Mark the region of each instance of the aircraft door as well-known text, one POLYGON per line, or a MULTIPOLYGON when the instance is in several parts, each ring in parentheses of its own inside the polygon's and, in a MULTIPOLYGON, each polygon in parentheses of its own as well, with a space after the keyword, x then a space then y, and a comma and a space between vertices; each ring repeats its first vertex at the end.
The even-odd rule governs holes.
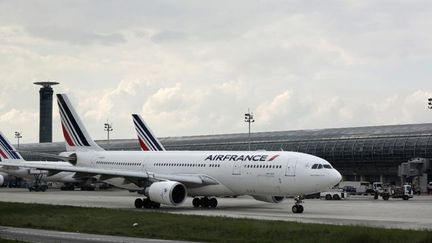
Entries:
POLYGON ((297 157, 293 157, 288 159, 286 169, 285 176, 295 176, 296 167, 298 158, 297 157))
POLYGON ((235 161, 233 165, 233 170, 232 175, 241 175, 241 165, 242 167, 241 161, 235 161))
POLYGON ((141 171, 145 173, 146 172, 150 169, 147 167, 149 167, 147 162, 148 160, 147 158, 143 158, 140 162, 141 167, 141 171))

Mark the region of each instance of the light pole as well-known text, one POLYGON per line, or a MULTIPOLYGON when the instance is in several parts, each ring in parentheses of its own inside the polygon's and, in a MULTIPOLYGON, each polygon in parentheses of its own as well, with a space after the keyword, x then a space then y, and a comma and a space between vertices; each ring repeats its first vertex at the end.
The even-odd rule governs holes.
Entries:
POLYGON ((21 132, 15 131, 15 137, 17 140, 17 147, 19 150, 19 142, 20 138, 22 138, 21 132))
POLYGON ((248 124, 248 149, 250 152, 250 146, 251 140, 250 136, 251 130, 251 123, 255 122, 253 113, 251 112, 250 111, 248 107, 248 113, 245 113, 245 122, 249 123, 248 124))
POLYGON ((109 137, 110 132, 113 131, 112 124, 108 123, 105 123, 104 126, 104 131, 108 132, 107 133, 107 138, 108 146, 110 142, 109 137))

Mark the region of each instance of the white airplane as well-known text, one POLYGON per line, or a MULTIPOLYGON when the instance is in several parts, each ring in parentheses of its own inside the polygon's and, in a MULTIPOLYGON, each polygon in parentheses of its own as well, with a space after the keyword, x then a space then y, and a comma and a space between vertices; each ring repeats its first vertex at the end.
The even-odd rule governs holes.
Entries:
MULTIPOLYGON (((299 195, 314 193, 327 189, 340 182, 341 174, 325 160, 318 157, 302 153, 278 151, 184 151, 147 152, 137 151, 105 151, 92 140, 68 98, 65 94, 57 94, 57 98, 66 145, 67 152, 61 155, 68 155, 73 166, 51 165, 46 163, 37 165, 24 163, 26 167, 48 170, 78 172, 94 175, 98 175, 100 179, 121 188, 143 190, 147 198, 135 200, 135 208, 159 208, 161 204, 176 206, 184 202, 187 196, 193 197, 193 207, 217 207, 217 196, 226 196, 249 195, 258 200, 273 203, 278 203, 284 200, 286 196, 296 196, 295 204, 292 208, 293 213, 303 213, 303 208, 299 195)), ((5 165, 13 166, 18 164, 11 162, 4 162, 5 165)))
MULTIPOLYGON (((30 190, 39 191, 44 191, 48 188, 40 182, 45 181, 67 183, 71 184, 74 183, 84 183, 92 179, 85 175, 80 175, 76 173, 72 172, 62 171, 43 171, 30 167, 23 166, 24 162, 35 165, 40 163, 44 164, 64 166, 72 166, 69 162, 59 161, 55 162, 41 161, 25 161, 21 155, 4 135, 0 130, 0 162, 0 171, 7 174, 18 177, 24 178, 30 180, 34 180, 34 185, 28 189, 30 190), (13 162, 17 164, 14 166, 7 166, 3 164, 5 162, 13 162)), ((0 185, 4 184, 4 176, 0 174, 0 185)))
POLYGON ((137 134, 140 146, 143 151, 163 151, 167 150, 164 147, 153 133, 149 127, 142 118, 139 114, 132 114, 133 121, 137 134))

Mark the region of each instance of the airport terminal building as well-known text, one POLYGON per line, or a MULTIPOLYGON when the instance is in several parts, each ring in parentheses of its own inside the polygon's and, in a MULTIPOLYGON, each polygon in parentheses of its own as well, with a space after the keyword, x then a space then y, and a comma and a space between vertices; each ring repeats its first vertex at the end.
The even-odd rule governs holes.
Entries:
MULTIPOLYGON (((432 157, 432 123, 422 124, 396 125, 326 129, 270 132, 251 133, 251 150, 296 151, 316 155, 329 161, 344 176, 344 180, 354 180, 379 181, 400 184, 402 179, 398 175, 398 168, 402 164, 417 158, 421 159, 420 164, 417 159, 407 170, 412 170, 411 166, 422 167, 421 181, 424 186, 432 179, 429 167, 429 161, 432 157)), ((160 138, 161 142, 167 150, 248 150, 248 133, 242 134, 230 134, 160 138)), ((111 140, 109 145, 106 140, 97 141, 103 148, 111 150, 140 150, 138 139, 121 139, 119 140, 111 140)), ((64 151, 65 145, 61 142, 55 143, 29 144, 21 144, 20 149, 24 151, 33 151, 57 154, 64 151)), ((26 159, 35 159, 52 160, 52 158, 26 155, 26 159)))

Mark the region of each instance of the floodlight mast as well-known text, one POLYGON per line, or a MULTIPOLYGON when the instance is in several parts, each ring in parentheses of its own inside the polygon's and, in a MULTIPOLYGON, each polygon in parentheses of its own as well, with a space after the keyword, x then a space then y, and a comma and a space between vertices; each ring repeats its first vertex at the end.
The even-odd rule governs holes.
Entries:
POLYGON ((255 122, 253 113, 249 111, 251 110, 248 107, 248 113, 245 113, 245 122, 249 123, 248 124, 248 149, 250 152, 251 148, 251 136, 250 138, 251 130, 251 123, 255 122))
POLYGON ((15 131, 15 137, 17 140, 17 149, 19 149, 20 143, 20 138, 22 138, 22 136, 21 132, 15 131))
POLYGON ((104 124, 104 131, 108 132, 107 133, 107 142, 109 146, 110 143, 110 137, 109 135, 112 130, 113 132, 112 124, 111 124, 107 122, 105 123, 104 124))

